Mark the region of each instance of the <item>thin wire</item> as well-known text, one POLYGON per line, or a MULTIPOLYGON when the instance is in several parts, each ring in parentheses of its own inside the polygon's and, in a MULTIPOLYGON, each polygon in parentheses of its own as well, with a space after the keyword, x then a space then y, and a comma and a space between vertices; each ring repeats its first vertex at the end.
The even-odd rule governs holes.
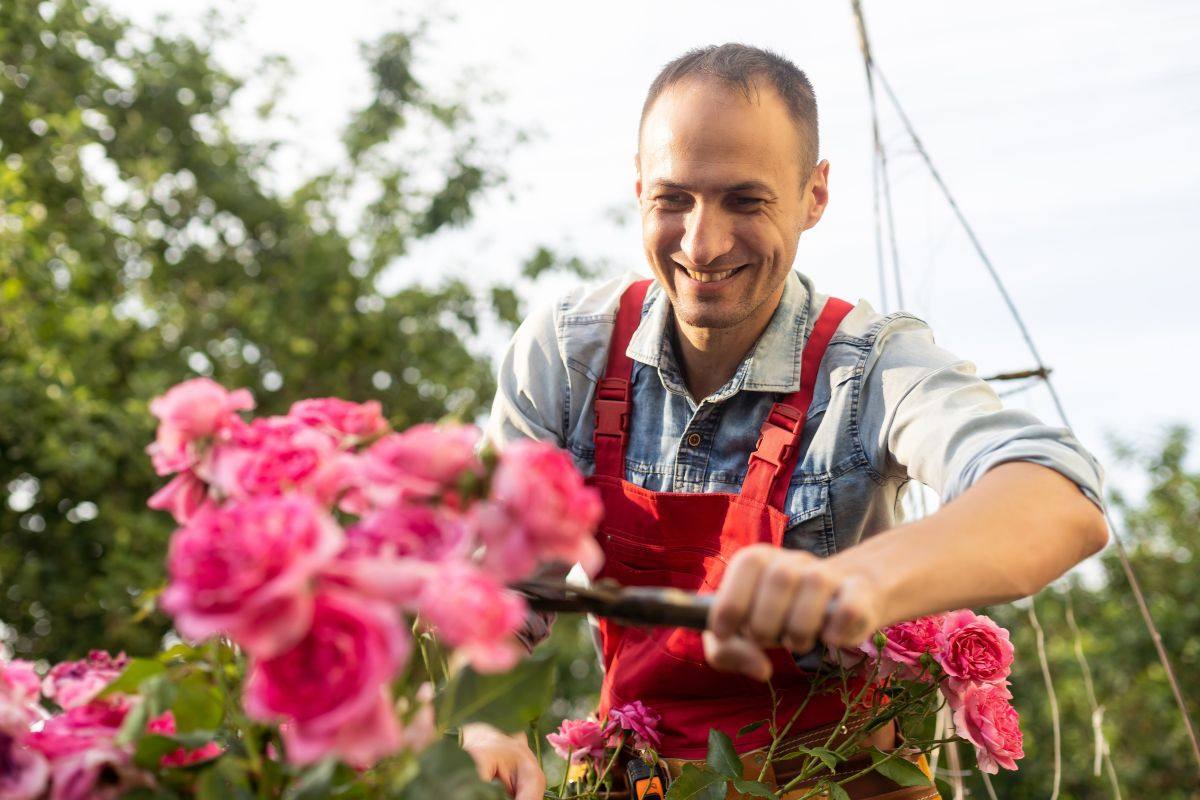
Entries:
POLYGON ((1093 711, 1093 727, 1095 742, 1095 762, 1093 771, 1098 777, 1101 763, 1103 763, 1115 800, 1122 800, 1118 779, 1111 758, 1109 745, 1102 728, 1103 708, 1099 705, 1095 694, 1091 668, 1084 652, 1081 635, 1074 616, 1071 593, 1069 589, 1065 596, 1066 602, 1065 614, 1067 623, 1074 635, 1074 652, 1084 678, 1086 694, 1093 711))
MULTIPOLYGON (((1039 369, 1047 369, 1024 321, 998 273, 932 161, 922 142, 877 63, 872 59, 870 63, 923 160, 966 233, 1009 310, 1039 369)), ((1104 513, 1123 572, 1134 596, 1145 626, 1150 634, 1189 738, 1198 773, 1200 773, 1200 740, 1197 736, 1196 727, 1159 632, 1131 563, 1118 528, 1109 511, 1105 508, 1104 513)), ((1071 427, 1070 421, 1052 380, 1048 374, 1043 380, 1064 426, 1071 427)), ((861 16, 858 0, 852 0, 857 15, 861 16)), ((865 30, 860 23, 860 32, 865 30)))
MULTIPOLYGON (((880 291, 881 311, 889 312, 889 305, 882 242, 883 238, 880 199, 880 155, 882 148, 877 111, 877 105, 869 56, 864 65, 870 99, 874 148, 872 183, 877 268, 880 291)), ((859 23, 860 46, 866 48, 866 35, 862 15, 858 5, 858 0, 853 0, 857 19, 859 23)))
POLYGON ((1044 633, 1035 610, 1035 602, 1031 602, 1028 611, 1029 618, 1035 632, 1038 657, 1047 693, 1049 698, 1053 736, 1054 760, 1053 786, 1050 800, 1057 800, 1060 792, 1062 771, 1062 756, 1061 731, 1058 702, 1052 679, 1046 650, 1044 633))

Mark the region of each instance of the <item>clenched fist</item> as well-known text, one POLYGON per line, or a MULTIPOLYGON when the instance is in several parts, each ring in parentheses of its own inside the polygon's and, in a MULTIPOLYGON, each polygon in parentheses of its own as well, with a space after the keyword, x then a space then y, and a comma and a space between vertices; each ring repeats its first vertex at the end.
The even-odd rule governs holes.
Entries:
POLYGON ((703 638, 706 659, 716 669, 742 673, 763 681, 771 678, 772 666, 764 649, 781 645, 798 654, 810 651, 819 640, 831 647, 854 647, 864 642, 879 626, 883 618, 882 597, 868 577, 845 571, 834 559, 822 559, 802 551, 786 550, 767 544, 747 546, 734 555, 715 596, 703 638))

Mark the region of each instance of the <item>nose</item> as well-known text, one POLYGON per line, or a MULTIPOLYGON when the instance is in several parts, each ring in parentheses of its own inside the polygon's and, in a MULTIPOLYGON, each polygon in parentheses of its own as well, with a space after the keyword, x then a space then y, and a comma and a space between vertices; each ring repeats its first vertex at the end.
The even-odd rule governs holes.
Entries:
POLYGON ((696 267, 708 266, 733 248, 734 241, 732 221, 719 209, 707 204, 697 203, 685 218, 685 230, 681 242, 681 251, 696 267))

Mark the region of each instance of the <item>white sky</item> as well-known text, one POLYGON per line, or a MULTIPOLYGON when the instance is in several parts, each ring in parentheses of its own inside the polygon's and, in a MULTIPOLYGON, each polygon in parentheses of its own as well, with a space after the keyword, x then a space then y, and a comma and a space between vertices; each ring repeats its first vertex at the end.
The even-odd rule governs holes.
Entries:
MULTIPOLYGON (((1106 434, 1144 440, 1173 420, 1200 427, 1200 376, 1197 370, 1200 223, 1200 5, 1191 0, 976 3, 869 1, 864 4, 875 55, 939 168, 1005 279, 1055 377, 1079 436, 1104 459, 1106 434)), ((590 3, 457 1, 448 6, 457 19, 435 24, 420 74, 437 84, 476 67, 486 85, 505 92, 499 113, 513 124, 539 133, 506 162, 511 184, 480 205, 475 223, 425 246, 396 267, 391 281, 403 282, 434 274, 515 275, 521 260, 544 242, 624 268, 645 269, 634 215, 632 159, 637 118, 647 85, 662 64, 692 46, 737 40, 776 49, 806 69, 816 88, 821 116, 822 156, 831 160, 831 205, 821 224, 802 239, 797 264, 823 291, 879 305, 871 198, 869 115, 863 69, 848 1, 719 3, 708 0, 590 3), (624 210, 634 224, 611 223, 612 210, 624 210)), ((407 4, 394 0, 257 0, 249 4, 218 0, 216 8, 245 15, 242 33, 219 51, 233 69, 249 69, 263 54, 282 53, 296 69, 284 106, 295 122, 277 131, 297 147, 282 163, 289 172, 338 157, 337 135, 351 109, 368 99, 369 86, 357 44, 397 25, 407 4)), ((930 322, 941 344, 976 362, 982 375, 1033 366, 1000 299, 893 115, 884 113, 884 139, 889 148, 906 307, 930 322)), ((168 0, 111 0, 114 9, 147 24, 160 12, 171 13, 185 30, 199 30, 204 5, 168 0)), ((1050 420, 1055 417, 1043 389, 1011 398, 1050 420)), ((563 279, 523 288, 534 303, 561 290, 563 279)))

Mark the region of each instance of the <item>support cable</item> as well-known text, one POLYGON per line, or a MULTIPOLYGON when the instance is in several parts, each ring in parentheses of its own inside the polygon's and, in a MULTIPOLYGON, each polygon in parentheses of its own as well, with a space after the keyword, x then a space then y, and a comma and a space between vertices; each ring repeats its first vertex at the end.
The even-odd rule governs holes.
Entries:
POLYGON ((1059 708, 1051 674, 1046 650, 1044 633, 1036 612, 1036 601, 1031 600, 1028 610, 1028 615, 1035 632, 1038 657, 1046 690, 1049 698, 1053 737, 1054 767, 1052 792, 1049 800, 1057 800, 1060 794, 1062 771, 1062 747, 1059 708))
POLYGON ((1066 604, 1065 614, 1067 623, 1074 635, 1074 651, 1083 676, 1086 694, 1093 711, 1092 719, 1095 747, 1095 754, 1093 771, 1094 775, 1099 776, 1102 763, 1108 779, 1115 800, 1123 800, 1114 766, 1111 759, 1110 749, 1102 727, 1103 715, 1103 707, 1099 705, 1095 694, 1092 671, 1083 649, 1081 634, 1075 620, 1071 595, 1069 591, 1065 594, 1066 604))
MULTIPOLYGON (((874 99, 874 76, 878 78, 919 154, 965 232, 1008 309, 1038 368, 1048 372, 1048 368, 1043 360, 1021 315, 995 267, 936 167, 886 78, 870 54, 860 0, 851 0, 870 77, 867 84, 874 99)), ((1106 507, 1104 513, 1121 566, 1136 601, 1145 626, 1150 634, 1189 738, 1198 773, 1200 773, 1200 741, 1197 737, 1196 727, 1183 695, 1158 629, 1155 623, 1115 522, 1106 507)), ((1071 427, 1068 416, 1052 380, 1047 373, 1043 380, 1064 426, 1071 427)))
MULTIPOLYGON (((882 240, 883 240, 880 198, 880 159, 879 155, 882 151, 873 78, 868 56, 865 66, 865 71, 870 99, 874 152, 872 167, 873 204, 877 269, 880 291, 881 310, 887 313, 889 308, 882 240)), ((859 26, 860 45, 867 53, 866 36, 862 15, 858 7, 858 0, 852 0, 859 26)))

